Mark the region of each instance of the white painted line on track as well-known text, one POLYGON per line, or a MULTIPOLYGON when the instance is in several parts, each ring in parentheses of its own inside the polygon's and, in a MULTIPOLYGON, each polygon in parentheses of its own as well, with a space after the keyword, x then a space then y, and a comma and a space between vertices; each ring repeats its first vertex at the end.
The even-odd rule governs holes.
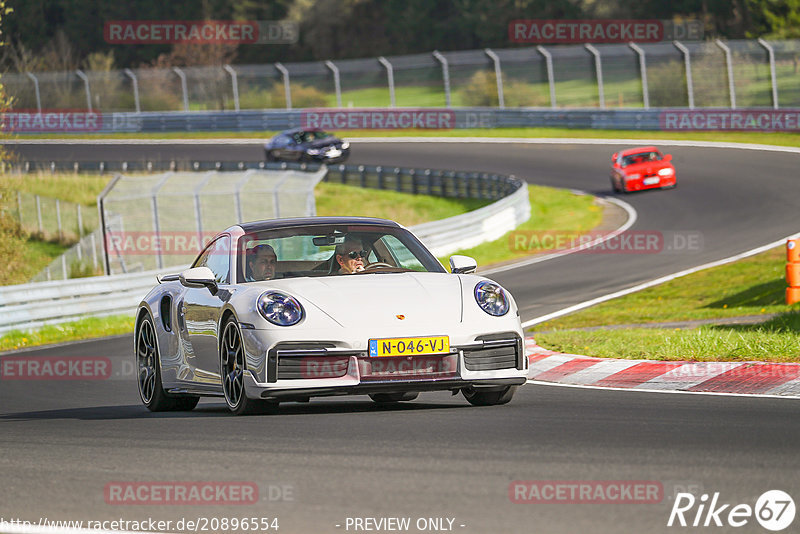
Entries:
POLYGON ((765 398, 774 399, 788 399, 797 401, 800 397, 794 396, 751 393, 737 393, 715 392, 670 390, 627 388, 611 387, 587 385, 582 385, 561 383, 532 380, 527 380, 528 384, 559 387, 600 390, 619 392, 629 392, 671 394, 701 395, 736 397, 765 398))
POLYGON ((760 253, 784 244, 786 240, 800 237, 800 232, 765 245, 719 260, 711 262, 652 280, 635 286, 605 295, 532 319, 522 323, 522 327, 526 328, 591 306, 661 284, 703 270, 731 263, 760 253))

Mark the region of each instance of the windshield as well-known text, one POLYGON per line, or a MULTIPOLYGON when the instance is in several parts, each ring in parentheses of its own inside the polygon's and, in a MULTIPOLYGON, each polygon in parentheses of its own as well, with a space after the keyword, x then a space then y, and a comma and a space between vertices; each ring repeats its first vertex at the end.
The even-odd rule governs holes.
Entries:
POLYGON ((273 279, 379 273, 416 272, 446 272, 436 258, 409 232, 402 228, 356 225, 312 225, 303 227, 255 232, 240 237, 238 249, 238 273, 240 282, 245 283, 273 279))
POLYGON ((662 154, 658 151, 647 151, 643 152, 623 156, 622 161, 622 167, 635 164, 644 163, 650 161, 659 161, 663 159, 662 154))
POLYGON ((310 131, 305 131, 299 132, 294 135, 295 140, 297 144, 304 143, 312 142, 318 140, 329 138, 333 137, 333 134, 326 132, 318 130, 314 130, 310 131))

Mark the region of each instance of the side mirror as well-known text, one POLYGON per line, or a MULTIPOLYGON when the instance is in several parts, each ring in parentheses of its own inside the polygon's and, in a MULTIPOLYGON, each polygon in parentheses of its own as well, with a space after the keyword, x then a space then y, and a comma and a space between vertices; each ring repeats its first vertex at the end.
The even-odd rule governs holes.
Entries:
POLYGON ((669 162, 673 159, 672 158, 671 154, 666 154, 663 159, 664 161, 669 162))
POLYGON ((459 255, 452 255, 449 259, 452 274, 467 274, 474 273, 477 268, 477 264, 476 260, 470 257, 459 255))
POLYGON ((181 284, 186 287, 191 288, 208 288, 213 295, 217 290, 217 283, 213 272, 207 267, 197 267, 195 268, 191 268, 180 273, 179 278, 181 284))
POLYGON ((612 163, 616 162, 617 159, 619 154, 618 153, 614 153, 612 156, 612 163))

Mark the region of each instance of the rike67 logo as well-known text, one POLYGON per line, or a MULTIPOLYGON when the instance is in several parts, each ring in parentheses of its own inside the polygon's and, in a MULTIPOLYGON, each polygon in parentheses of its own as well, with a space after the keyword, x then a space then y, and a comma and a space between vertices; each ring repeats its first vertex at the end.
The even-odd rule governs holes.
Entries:
POLYGON ((747 504, 733 504, 720 502, 720 492, 715 492, 709 502, 709 494, 704 494, 697 498, 692 493, 677 493, 668 521, 667 526, 695 527, 726 526, 737 528, 750 523, 753 518, 764 528, 771 531, 782 531, 791 525, 795 517, 796 509, 792 497, 782 490, 769 490, 757 498, 754 508, 747 504))

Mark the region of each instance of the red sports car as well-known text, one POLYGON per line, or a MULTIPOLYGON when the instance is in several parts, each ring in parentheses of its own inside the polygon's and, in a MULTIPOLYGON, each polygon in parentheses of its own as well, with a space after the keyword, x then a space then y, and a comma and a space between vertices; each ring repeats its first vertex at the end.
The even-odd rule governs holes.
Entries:
POLYGON ((613 154, 612 158, 611 181, 614 191, 626 193, 633 191, 656 188, 671 188, 676 186, 676 178, 675 169, 671 162, 672 157, 670 154, 664 155, 655 146, 648 146, 629 149, 613 154))

